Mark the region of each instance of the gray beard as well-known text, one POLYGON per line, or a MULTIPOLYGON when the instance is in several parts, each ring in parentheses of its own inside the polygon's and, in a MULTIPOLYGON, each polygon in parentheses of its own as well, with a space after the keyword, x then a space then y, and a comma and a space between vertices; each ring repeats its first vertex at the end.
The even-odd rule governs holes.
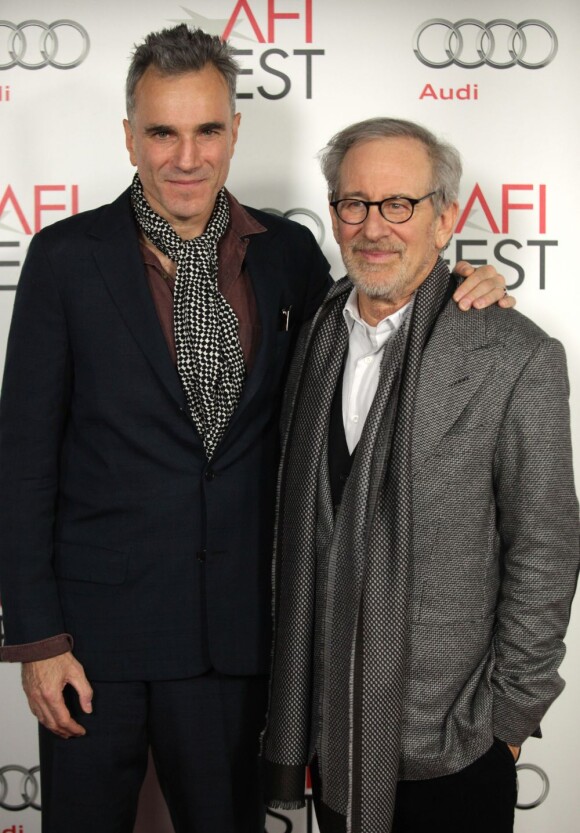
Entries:
POLYGON ((349 264, 345 258, 345 264, 347 268, 348 276, 357 289, 369 298, 383 300, 388 303, 395 303, 406 294, 405 290, 409 283, 409 278, 407 270, 404 266, 401 266, 394 277, 380 281, 372 280, 370 276, 373 272, 381 271, 375 267, 363 270, 349 264))
MULTIPOLYGON (((341 252, 348 276, 357 289, 369 298, 384 301, 389 304, 395 304, 415 290, 430 272, 439 252, 433 241, 433 252, 427 254, 418 271, 423 276, 417 284, 417 274, 410 276, 407 264, 402 259, 395 273, 381 280, 371 278, 382 271, 382 265, 362 264, 357 260, 356 252, 344 248, 341 252)), ((406 248, 394 249, 404 256, 406 248)))
POLYGON ((374 299, 379 299, 391 304, 397 303, 399 299, 407 294, 410 281, 408 270, 405 264, 401 262, 395 274, 381 280, 376 278, 383 268, 379 265, 362 265, 357 261, 356 254, 350 252, 343 252, 343 258, 349 278, 359 291, 368 297, 374 299))

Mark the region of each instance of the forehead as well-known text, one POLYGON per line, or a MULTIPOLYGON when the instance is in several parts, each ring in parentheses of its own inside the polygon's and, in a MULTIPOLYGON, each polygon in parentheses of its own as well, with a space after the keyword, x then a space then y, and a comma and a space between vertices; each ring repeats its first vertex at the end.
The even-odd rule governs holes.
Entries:
POLYGON ((340 168, 340 188, 342 194, 361 194, 372 200, 395 194, 421 196, 424 190, 429 188, 431 180, 432 166, 425 146, 417 139, 402 137, 372 139, 358 143, 349 149, 345 155, 340 168))
POLYGON ((200 70, 165 76, 152 66, 148 68, 138 82, 135 89, 135 115, 166 121, 169 116, 195 118, 198 113, 201 121, 207 121, 209 113, 213 110, 223 120, 225 111, 230 112, 230 100, 229 91, 225 78, 213 65, 209 64, 200 70))

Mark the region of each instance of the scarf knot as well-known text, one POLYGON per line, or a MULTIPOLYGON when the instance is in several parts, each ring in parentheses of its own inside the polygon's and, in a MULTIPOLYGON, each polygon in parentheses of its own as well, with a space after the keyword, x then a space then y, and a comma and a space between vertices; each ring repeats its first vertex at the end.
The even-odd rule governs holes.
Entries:
POLYGON ((156 248, 177 264, 174 293, 174 331, 178 371, 193 421, 202 439, 207 458, 211 459, 226 430, 241 395, 245 376, 244 360, 238 333, 238 321, 234 311, 220 292, 217 284, 218 262, 217 246, 229 225, 229 205, 223 188, 219 191, 211 217, 203 234, 190 240, 182 240, 169 223, 153 210, 147 201, 137 173, 131 187, 131 198, 134 214, 143 233, 156 248))

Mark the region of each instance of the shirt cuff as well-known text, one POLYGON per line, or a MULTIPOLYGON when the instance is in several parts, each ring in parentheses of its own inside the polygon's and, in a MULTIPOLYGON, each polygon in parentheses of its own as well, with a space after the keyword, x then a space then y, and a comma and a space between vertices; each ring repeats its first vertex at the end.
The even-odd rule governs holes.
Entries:
POLYGON ((6 662, 19 662, 23 663, 44 660, 60 655, 72 650, 73 646, 73 639, 71 635, 64 633, 35 642, 18 645, 6 646, 0 648, 0 660, 6 662))

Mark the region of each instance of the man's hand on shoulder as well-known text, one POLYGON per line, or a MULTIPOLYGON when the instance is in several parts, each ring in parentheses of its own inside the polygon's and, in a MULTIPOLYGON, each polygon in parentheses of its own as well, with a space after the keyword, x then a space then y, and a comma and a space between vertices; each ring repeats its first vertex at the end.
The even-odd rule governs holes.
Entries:
POLYGON ((64 738, 78 737, 85 734, 86 730, 72 718, 64 700, 63 691, 67 684, 72 686, 77 692, 82 710, 89 715, 92 711, 92 689, 86 677, 82 666, 70 651, 51 658, 22 664, 22 683, 31 711, 44 726, 58 736, 64 738))
POLYGON ((463 312, 472 308, 481 309, 496 303, 501 307, 505 309, 515 306, 516 302, 515 298, 507 294, 505 279, 490 265, 481 266, 476 269, 465 261, 459 261, 454 268, 453 272, 465 278, 455 292, 453 298, 463 312))

